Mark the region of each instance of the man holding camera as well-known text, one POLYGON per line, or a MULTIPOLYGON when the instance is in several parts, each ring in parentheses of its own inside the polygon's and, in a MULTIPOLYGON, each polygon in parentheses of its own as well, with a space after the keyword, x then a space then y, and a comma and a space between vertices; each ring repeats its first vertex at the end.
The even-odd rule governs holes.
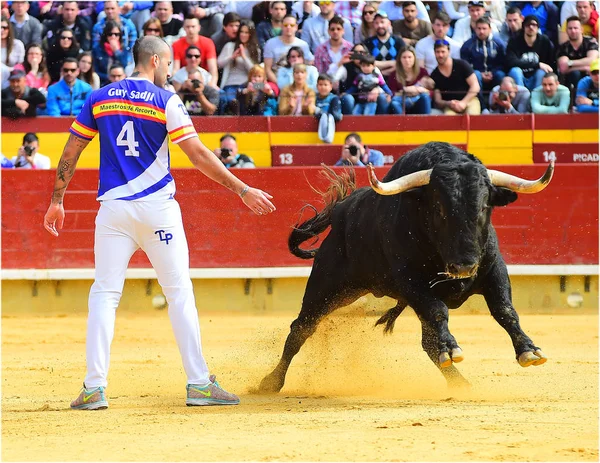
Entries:
POLYGON ((18 151, 17 156, 13 157, 12 162, 15 168, 30 169, 51 169, 51 163, 50 158, 42 154, 38 153, 39 145, 39 140, 36 134, 31 132, 25 134, 22 145, 18 151))
POLYGON ((180 87, 177 92, 181 98, 189 114, 197 116, 202 115, 213 115, 217 110, 219 102, 219 90, 211 86, 206 85, 202 80, 202 76, 199 70, 194 70, 188 74, 188 77, 180 87))
POLYGON ((341 158, 336 162, 335 166, 351 166, 364 167, 370 163, 375 167, 384 165, 384 156, 382 152, 369 148, 363 144, 360 135, 356 133, 351 133, 345 138, 345 142, 342 151, 341 158))
POLYGON ((485 110, 484 113, 507 114, 521 114, 529 112, 530 98, 530 91, 524 86, 517 85, 512 77, 507 76, 502 79, 501 84, 494 87, 490 93, 489 100, 489 110, 485 110))
POLYGON ((215 155, 220 159, 227 168, 255 168, 254 160, 245 154, 239 154, 238 152, 237 139, 231 134, 227 133, 220 138, 220 148, 216 148, 214 151, 215 155))

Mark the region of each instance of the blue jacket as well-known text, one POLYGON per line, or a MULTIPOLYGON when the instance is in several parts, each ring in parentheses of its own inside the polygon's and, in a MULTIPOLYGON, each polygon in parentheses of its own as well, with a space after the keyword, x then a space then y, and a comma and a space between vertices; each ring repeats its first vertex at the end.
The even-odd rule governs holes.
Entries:
POLYGON ((81 80, 76 79, 73 87, 69 87, 62 78, 59 82, 48 87, 47 104, 47 116, 78 116, 82 108, 84 103, 92 91, 92 87, 81 80))
POLYGON ((491 35, 486 41, 482 41, 475 37, 471 38, 464 43, 461 48, 460 53, 461 58, 471 64, 474 70, 481 71, 479 72, 502 70, 505 64, 506 50, 506 45, 499 39, 491 35))
MULTIPOLYGON (((131 53, 134 45, 138 37, 137 29, 136 28, 132 21, 121 16, 121 28, 123 35, 123 46, 124 50, 131 53)), ((92 30, 92 51, 96 51, 96 54, 102 46, 100 42, 102 34, 105 28, 106 18, 102 18, 95 24, 92 30)), ((94 62, 94 67, 97 65, 94 62)))

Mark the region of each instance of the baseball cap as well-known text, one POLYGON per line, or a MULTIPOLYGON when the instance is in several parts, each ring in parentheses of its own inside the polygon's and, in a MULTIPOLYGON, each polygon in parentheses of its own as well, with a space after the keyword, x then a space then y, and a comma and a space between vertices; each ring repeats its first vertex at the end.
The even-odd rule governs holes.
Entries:
POLYGON ((537 16, 532 14, 533 15, 528 15, 524 18, 523 22, 523 26, 525 26, 533 22, 535 22, 539 27, 539 21, 537 16))
POLYGON ((9 80, 15 79, 19 79, 26 76, 26 75, 25 71, 18 69, 11 71, 11 72, 9 76, 9 80))
POLYGON ((482 1, 469 1, 468 4, 468 6, 474 6, 481 7, 485 8, 485 3, 482 1))
POLYGON ((388 14, 384 11, 377 11, 377 12, 374 17, 374 19, 378 17, 385 18, 387 19, 388 18, 388 14))
POLYGON ((596 71, 600 71, 600 60, 598 59, 596 59, 592 61, 590 65, 590 72, 596 71))

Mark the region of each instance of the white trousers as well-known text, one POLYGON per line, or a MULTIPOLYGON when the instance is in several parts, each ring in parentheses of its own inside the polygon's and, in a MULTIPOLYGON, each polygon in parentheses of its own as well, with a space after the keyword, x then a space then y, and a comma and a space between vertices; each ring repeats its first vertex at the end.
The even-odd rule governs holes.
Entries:
POLYGON ((102 202, 96 219, 95 240, 95 280, 90 290, 86 348, 87 366, 86 387, 107 386, 107 377, 110 360, 110 348, 114 333, 116 310, 122 294, 127 266, 132 255, 139 247, 145 252, 157 273, 158 279, 168 303, 168 312, 189 384, 205 385, 209 383, 207 366, 202 353, 199 323, 191 279, 189 273, 189 253, 179 205, 175 200, 159 201, 135 201, 110 200, 102 202))

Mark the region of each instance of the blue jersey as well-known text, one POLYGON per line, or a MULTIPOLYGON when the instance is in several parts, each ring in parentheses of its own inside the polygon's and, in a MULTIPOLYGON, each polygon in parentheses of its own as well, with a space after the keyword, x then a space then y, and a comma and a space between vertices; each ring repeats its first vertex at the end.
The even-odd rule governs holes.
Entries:
POLYGON ((198 135, 181 100, 178 95, 158 87, 145 78, 128 78, 121 81, 113 83, 93 92, 84 105, 81 112, 70 128, 72 134, 90 141, 98 132, 100 137, 100 166, 98 200, 160 200, 172 198, 175 192, 175 184, 170 172, 170 157, 168 145, 169 137, 174 144, 198 135))

